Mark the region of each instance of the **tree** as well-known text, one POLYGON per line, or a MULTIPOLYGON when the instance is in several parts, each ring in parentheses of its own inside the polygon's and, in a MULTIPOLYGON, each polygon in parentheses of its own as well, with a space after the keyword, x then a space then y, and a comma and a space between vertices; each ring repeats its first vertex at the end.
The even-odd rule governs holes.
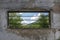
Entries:
POLYGON ((17 13, 9 13, 9 28, 21 28, 22 26, 21 27, 22 23, 21 25, 22 18, 21 20, 21 15, 17 15, 17 13))
POLYGON ((37 21, 40 26, 40 28, 49 28, 49 15, 47 15, 41 14, 39 17, 39 19, 37 21))
POLYGON ((39 28, 41 26, 36 22, 32 22, 34 23, 28 24, 29 26, 29 28, 39 28))
POLYGON ((49 15, 47 15, 41 14, 38 19, 39 20, 37 20, 34 22, 30 24, 28 24, 28 28, 49 28, 49 15))

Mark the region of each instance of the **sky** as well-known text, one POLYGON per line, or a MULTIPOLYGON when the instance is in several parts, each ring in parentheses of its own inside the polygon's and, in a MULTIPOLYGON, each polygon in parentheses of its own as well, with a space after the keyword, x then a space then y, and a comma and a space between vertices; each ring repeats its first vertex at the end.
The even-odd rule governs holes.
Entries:
MULTIPOLYGON (((42 13, 36 12, 20 12, 22 13, 18 13, 22 16, 20 17, 24 20, 20 23, 25 24, 29 24, 34 22, 38 19, 41 14, 42 13)), ((44 15, 48 15, 48 13, 43 13, 44 15)))

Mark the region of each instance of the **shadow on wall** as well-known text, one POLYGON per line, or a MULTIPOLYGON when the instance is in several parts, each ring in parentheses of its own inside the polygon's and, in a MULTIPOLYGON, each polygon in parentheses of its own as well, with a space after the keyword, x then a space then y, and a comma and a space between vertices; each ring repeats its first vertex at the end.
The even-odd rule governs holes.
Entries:
POLYGON ((56 40, 60 40, 60 36, 59 38, 56 40))

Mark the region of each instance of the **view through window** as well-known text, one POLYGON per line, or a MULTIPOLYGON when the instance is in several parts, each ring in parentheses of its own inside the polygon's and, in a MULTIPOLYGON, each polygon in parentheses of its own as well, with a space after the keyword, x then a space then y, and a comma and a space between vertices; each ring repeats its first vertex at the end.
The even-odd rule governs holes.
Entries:
POLYGON ((9 24, 8 22, 9 26, 8 24, 9 28, 49 28, 50 23, 49 20, 49 12, 10 12, 8 13, 9 17, 8 15, 8 20, 9 24))

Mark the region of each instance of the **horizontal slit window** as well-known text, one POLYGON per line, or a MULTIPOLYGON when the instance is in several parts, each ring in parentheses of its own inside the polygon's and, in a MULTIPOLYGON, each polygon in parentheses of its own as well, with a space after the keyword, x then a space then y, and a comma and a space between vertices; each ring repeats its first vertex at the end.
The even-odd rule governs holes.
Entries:
POLYGON ((10 11, 9 13, 8 11, 8 24, 9 28, 49 28, 50 24, 50 15, 49 11, 44 11, 42 12, 38 11, 40 12, 36 11, 38 12, 34 11, 35 12, 31 11, 27 12, 26 10, 26 12, 22 11, 23 12, 19 11, 21 12, 16 11, 18 12, 14 11, 15 12, 10 11))

